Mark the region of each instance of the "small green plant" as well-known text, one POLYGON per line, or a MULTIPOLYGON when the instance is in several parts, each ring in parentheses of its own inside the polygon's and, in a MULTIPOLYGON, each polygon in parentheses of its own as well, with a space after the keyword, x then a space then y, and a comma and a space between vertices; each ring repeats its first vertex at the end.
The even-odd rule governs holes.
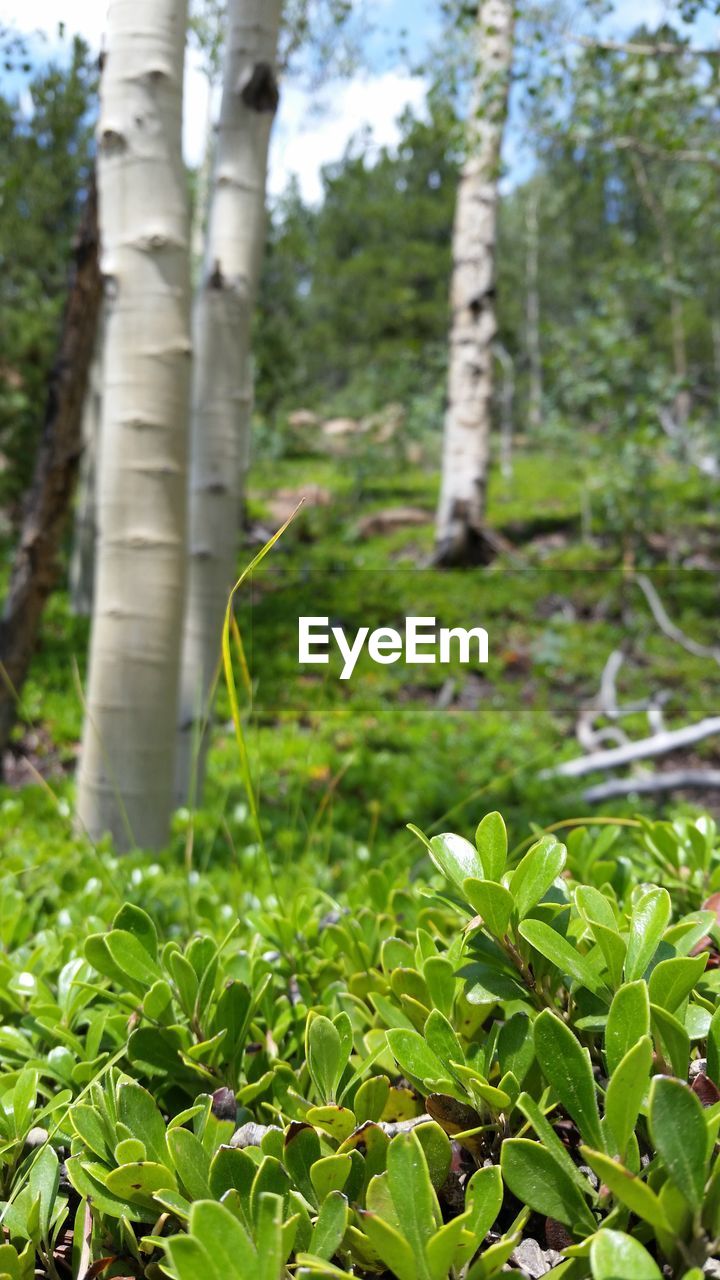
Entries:
POLYGON ((530 1246, 565 1280, 697 1280, 720 1251, 720 1025, 717 915, 711 904, 720 864, 716 827, 710 820, 571 827, 566 844, 547 831, 513 851, 499 813, 482 820, 473 843, 451 832, 422 842, 430 857, 410 887, 399 866, 372 867, 339 899, 305 886, 280 913, 271 888, 242 917, 223 911, 222 884, 211 875, 195 877, 195 931, 177 927, 183 872, 110 861, 108 881, 93 880, 86 904, 73 875, 60 887, 52 869, 38 870, 37 897, 4 886, 3 1022, 0 1026, 0 1183, 2 1187, 0 1276, 18 1280, 108 1273, 140 1279, 247 1276, 267 1280, 344 1276, 431 1280, 486 1280, 509 1266, 521 1272, 530 1246), (130 900, 117 908, 120 883, 130 900), (130 899, 141 890, 148 910, 130 899))

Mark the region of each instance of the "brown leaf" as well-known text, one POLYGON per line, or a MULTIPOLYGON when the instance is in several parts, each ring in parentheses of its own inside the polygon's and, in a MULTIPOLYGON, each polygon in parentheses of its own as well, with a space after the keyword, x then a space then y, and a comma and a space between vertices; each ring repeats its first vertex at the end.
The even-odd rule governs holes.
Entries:
POLYGON ((704 1107, 709 1107, 720 1101, 720 1092, 712 1080, 705 1073, 698 1073, 693 1081, 691 1086, 692 1090, 697 1096, 704 1107))

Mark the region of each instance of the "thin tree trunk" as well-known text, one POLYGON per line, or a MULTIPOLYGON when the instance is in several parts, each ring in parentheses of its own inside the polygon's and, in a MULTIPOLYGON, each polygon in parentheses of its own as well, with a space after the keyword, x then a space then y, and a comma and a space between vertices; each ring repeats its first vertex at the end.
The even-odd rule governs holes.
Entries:
POLYGON ((0 685, 0 761, 7 746, 16 715, 17 703, 36 644, 43 608, 58 578, 58 552, 71 505, 81 449, 81 421, 102 298, 102 286, 98 258, 97 197, 93 178, 76 243, 75 263, 64 313, 58 355, 51 375, 43 430, 32 487, 27 497, 18 547, 14 559, 0 627, 0 660, 3 676, 0 685))
POLYGON ((655 224, 660 244, 661 257, 670 288, 670 326, 674 373, 679 386, 674 401, 674 411, 679 428, 684 428, 690 413, 691 399, 687 386, 688 366, 686 335, 683 304, 676 287, 677 273, 676 257, 671 233, 665 211, 651 184, 644 161, 639 153, 631 150, 630 157, 641 196, 655 224))
POLYGON ((276 66, 282 0, 231 0, 222 102, 209 207, 205 266, 194 309, 195 356, 192 393, 188 587, 184 625, 176 794, 179 803, 202 790, 206 737, 201 730, 219 656, 222 623, 228 597, 237 575, 237 546, 252 397, 250 330, 265 238, 265 194, 269 140, 279 97, 276 66))
POLYGON ((94 590, 96 532, 97 520, 97 472, 102 406, 103 323, 100 317, 82 418, 82 453, 78 477, 69 583, 71 607, 76 616, 89 617, 92 613, 94 590))
POLYGON ((528 201, 526 211, 527 252, 526 337, 529 366, 528 427, 535 437, 542 425, 543 381, 542 356, 540 336, 539 254, 538 202, 536 193, 532 192, 528 201))
POLYGON ((460 179, 453 237, 448 402, 444 430, 442 481, 436 532, 438 559, 445 561, 477 559, 481 555, 493 388, 492 347, 496 335, 495 266, 499 168, 511 73, 514 16, 512 0, 482 0, 478 7, 477 72, 467 134, 467 156, 460 179))
POLYGON ((515 383, 513 360, 506 348, 497 341, 494 350, 502 371, 502 378, 500 394, 501 418, 500 452, 501 474, 506 479, 511 479, 513 472, 514 403, 515 383))
POLYGON ((86 712, 78 786, 77 818, 94 839, 109 831, 119 845, 163 846, 167 838, 171 810, 185 555, 187 421, 190 356, 189 217, 186 176, 181 151, 184 52, 187 20, 187 0, 112 0, 108 20, 108 51, 103 75, 99 132, 99 187, 107 313, 98 502, 99 516, 95 595, 86 712))

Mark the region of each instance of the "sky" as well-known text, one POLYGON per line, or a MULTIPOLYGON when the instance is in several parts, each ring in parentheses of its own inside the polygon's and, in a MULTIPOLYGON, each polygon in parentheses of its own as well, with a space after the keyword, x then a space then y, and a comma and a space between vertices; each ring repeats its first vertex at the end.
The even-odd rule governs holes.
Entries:
MULTIPOLYGON (((411 64, 428 48, 437 32, 437 0, 364 0, 375 30, 366 48, 366 68, 348 79, 313 90, 298 78, 285 81, 273 137, 268 188, 272 197, 281 194, 292 174, 296 176, 305 200, 317 202, 322 194, 321 168, 341 158, 350 139, 361 130, 371 128, 376 146, 392 146, 398 137, 397 119, 408 105, 420 110, 428 88, 422 76, 412 73, 411 64), (399 49, 406 42, 411 58, 401 57, 399 49)), ((0 20, 25 32, 42 31, 48 52, 57 42, 57 23, 61 16, 68 35, 82 34, 94 49, 101 47, 107 8, 106 0, 0 0, 0 20)), ((197 53, 189 52, 186 72, 185 153, 189 165, 198 166, 204 153, 208 113, 208 90, 197 53)), ((614 16, 605 27, 607 35, 625 35, 642 21, 652 24, 666 14, 670 0, 618 0, 614 16)), ((719 40, 718 20, 707 17, 699 22, 696 33, 698 41, 719 40)))
MULTIPOLYGON (((397 119, 407 105, 419 108, 425 99, 426 83, 397 60, 401 33, 408 29, 410 50, 417 53, 433 33, 432 0, 367 0, 377 29, 371 43, 371 68, 346 81, 311 90, 298 79, 285 82, 273 137, 269 179, 270 195, 280 195, 292 174, 297 176, 303 196, 309 201, 318 201, 322 193, 321 167, 340 158, 353 134, 369 126, 378 146, 394 144, 398 136, 397 119)), ((106 0, 0 0, 0 21, 23 32, 41 31, 46 38, 45 55, 57 44, 58 20, 63 19, 67 36, 81 34, 93 48, 101 48, 107 8, 106 0)), ((208 112, 208 88, 197 53, 189 51, 186 69, 184 151, 189 165, 198 166, 204 153, 208 112)))

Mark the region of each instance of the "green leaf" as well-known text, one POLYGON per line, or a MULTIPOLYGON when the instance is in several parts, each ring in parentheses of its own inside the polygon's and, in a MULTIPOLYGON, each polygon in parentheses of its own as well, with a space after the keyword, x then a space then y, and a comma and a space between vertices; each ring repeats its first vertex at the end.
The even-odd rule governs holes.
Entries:
POLYGON ((608 1072, 610 1076, 628 1052, 639 1039, 650 1034, 650 1010, 647 984, 642 979, 622 986, 616 993, 611 1004, 605 1031, 605 1050, 608 1072))
POLYGON ((603 1153, 594 1151, 583 1145, 581 1151, 582 1156, 617 1200, 650 1225, 662 1232, 672 1233, 660 1200, 650 1187, 621 1164, 609 1158, 603 1153))
POLYGON ((455 1218, 442 1226, 432 1237, 426 1247, 425 1255, 428 1268, 434 1280, 447 1280, 448 1275, 459 1248, 464 1226, 464 1215, 455 1218))
MULTIPOLYGON (((350 1174, 352 1162, 350 1155, 334 1153, 316 1160, 309 1171, 312 1184, 320 1204, 330 1195, 342 1191, 350 1174)), ((314 1248, 310 1252, 318 1252, 314 1248)))
POLYGON ((29 1128, 32 1115, 36 1105, 38 1074, 36 1070, 25 1068, 19 1074, 12 1092, 12 1105, 15 1136, 23 1139, 29 1128))
POLYGON ((446 1181, 452 1161, 452 1148, 449 1138, 439 1124, 431 1120, 415 1126, 413 1131, 423 1150, 432 1184, 438 1191, 446 1181))
POLYGON ((276 1280, 281 1274, 281 1267, 286 1258, 283 1236, 283 1201, 280 1196, 267 1192, 260 1194, 257 1210, 256 1233, 256 1242, 259 1266, 252 1274, 258 1276, 258 1280, 276 1280))
POLYGON ((643 1036, 628 1052, 612 1073, 606 1092, 605 1105, 605 1119, 616 1145, 617 1154, 624 1157, 649 1085, 649 1076, 652 1069, 653 1057, 652 1041, 649 1036, 643 1036))
POLYGON ((462 1217, 464 1228, 470 1238, 458 1248, 455 1265, 458 1270, 470 1261, 495 1223, 502 1206, 504 1191, 500 1166, 494 1165, 477 1170, 472 1176, 467 1185, 465 1195, 465 1211, 462 1217))
POLYGON ((32 1164, 28 1178, 30 1193, 33 1200, 39 1200, 39 1218, 38 1222, 40 1239, 47 1242, 49 1238, 49 1230, 59 1186, 59 1164, 58 1157, 52 1146, 48 1143, 42 1149, 32 1164))
POLYGON ((457 979, 455 973, 455 967, 443 956, 435 955, 427 958, 423 965, 423 976, 433 1005, 445 1014, 448 1018, 452 1016, 457 986, 457 979))
POLYGON ((662 937, 671 915, 671 904, 669 895, 664 888, 653 888, 643 895, 635 907, 631 917, 625 968, 625 979, 630 982, 643 977, 662 937))
POLYGON ((680 1078, 685 1079, 688 1073, 690 1053, 690 1041, 688 1033, 685 1028, 674 1016, 658 1006, 651 1004, 650 1009, 653 1034, 659 1040, 665 1056, 669 1058, 673 1072, 680 1078))
POLYGON ((336 1091, 350 1056, 352 1039, 349 1046, 345 1043, 337 1024, 323 1015, 316 1015, 308 1024, 306 1036, 306 1052, 308 1068, 315 1088, 325 1104, 336 1102, 336 1091))
POLYGON ((451 833, 446 833, 433 837, 430 842, 430 856, 437 869, 458 889, 462 889, 463 881, 469 877, 483 879, 484 875, 482 863, 475 847, 462 837, 451 833))
POLYGON ((709 1154, 709 1135, 704 1111, 700 1101, 690 1088, 679 1080, 658 1076, 652 1082, 649 1101, 649 1124, 652 1141, 666 1168, 672 1182, 685 1198, 693 1211, 697 1211, 702 1207, 709 1154))
POLYGON ((563 973, 568 975, 595 994, 601 992, 605 985, 586 957, 550 926, 543 922, 534 920, 526 920, 519 926, 519 931, 526 941, 563 973))
POLYGON ((467 1280, 487 1280, 502 1270, 511 1257, 521 1240, 521 1233, 518 1232, 510 1236, 503 1237, 483 1251, 468 1272, 467 1280))
POLYGON ((160 1111, 150 1093, 135 1082, 123 1080, 118 1089, 118 1118, 130 1131, 133 1136, 143 1142, 150 1158, 159 1163, 167 1163, 166 1128, 160 1111))
POLYGON ((556 1162, 551 1153, 538 1143, 525 1139, 508 1139, 503 1143, 501 1151, 501 1168, 505 1183, 518 1200, 536 1212, 559 1221, 573 1230, 595 1231, 596 1222, 585 1200, 565 1170, 556 1162))
POLYGON ((548 835, 543 837, 529 849, 511 876, 509 887, 519 919, 523 919, 541 900, 564 868, 567 854, 565 846, 556 840, 554 836, 548 835))
POLYGON ((172 1190, 176 1189, 175 1178, 165 1165, 146 1161, 125 1164, 109 1172, 106 1178, 106 1185, 109 1192, 119 1199, 146 1206, 153 1203, 154 1193, 163 1189, 172 1190))
POLYGON ((348 1201, 339 1191, 333 1191, 325 1199, 314 1227, 308 1252, 330 1262, 342 1243, 348 1223, 348 1201))
POLYGON ((372 1076, 361 1084, 354 1097, 352 1105, 357 1124, 361 1125, 369 1121, 377 1122, 381 1119, 390 1091, 389 1079, 384 1075, 372 1076))
POLYGON ((590 1184, 574 1163, 565 1147, 540 1106, 528 1093, 521 1093, 517 1103, 518 1108, 531 1124, 537 1136, 582 1195, 594 1198, 595 1194, 590 1184))
POLYGON ((500 813, 492 811, 483 818, 477 828, 475 840, 477 849, 481 860, 485 878, 492 881, 499 881, 505 869, 508 849, 508 841, 507 832, 504 821, 500 813))
POLYGON ((655 966, 650 976, 648 985, 651 1003, 660 1006, 672 1014, 683 1004, 695 987, 706 967, 708 953, 694 957, 675 957, 661 961, 655 966))
POLYGON ((439 1010, 435 1009, 429 1015, 424 1026, 424 1037, 427 1046, 442 1063, 447 1075, 453 1075, 450 1066, 451 1062, 464 1063, 465 1056, 457 1036, 449 1021, 439 1010))
POLYGON ((190 1233, 196 1236, 209 1251, 223 1276, 238 1274, 256 1275, 258 1259, 256 1250, 245 1228, 230 1210, 223 1205, 210 1201, 203 1201, 193 1204, 190 1220, 190 1233))
POLYGON ((544 1075, 565 1109, 575 1121, 582 1136, 593 1147, 604 1149, 605 1144, 600 1121, 595 1082, 589 1053, 579 1042, 569 1027, 549 1010, 544 1010, 534 1023, 534 1037, 536 1054, 544 1075))
POLYGON ((71 1157, 66 1163, 66 1168, 70 1182, 81 1197, 91 1200, 94 1208, 112 1218, 128 1217, 132 1221, 152 1222, 158 1217, 157 1208, 128 1204, 127 1200, 112 1194, 105 1184, 109 1171, 101 1165, 82 1163, 78 1157, 71 1157))
POLYGON ((189 1130, 181 1127, 176 1127, 167 1132, 166 1140, 168 1149, 182 1186, 191 1200, 199 1200, 209 1197, 209 1182, 210 1160, 208 1155, 198 1138, 189 1130))
POLYGON ((472 1232, 478 1242, 482 1242, 499 1215, 503 1199, 503 1188, 500 1166, 494 1165, 477 1170, 470 1179, 466 1187, 465 1204, 465 1213, 469 1216, 465 1228, 472 1232))
POLYGON ((372 1212, 366 1210, 361 1212, 363 1228, 372 1246, 385 1264, 399 1280, 432 1280, 423 1258, 423 1271, 417 1270, 415 1254, 409 1244, 397 1229, 372 1212))
POLYGON ((196 1280, 200 1275, 205 1280, 225 1280, 225 1276, 214 1264, 211 1252, 207 1249, 194 1237, 180 1234, 172 1237, 163 1243, 169 1258, 173 1276, 180 1280, 196 1280))
POLYGON ((644 1246, 627 1234, 615 1230, 603 1229, 596 1234, 591 1245, 590 1258, 593 1280, 662 1280, 662 1273, 644 1246))
POLYGON ((535 1051, 532 1025, 529 1016, 521 1011, 517 1011, 500 1028, 497 1045, 497 1054, 502 1076, 511 1071, 519 1085, 522 1084, 535 1058, 535 1051))
POLYGON ((230 1190, 237 1190, 242 1201, 248 1202, 257 1166, 249 1154, 244 1150, 228 1146, 221 1146, 212 1158, 209 1174, 209 1187, 211 1194, 216 1200, 220 1200, 230 1190))
POLYGON ((614 910, 608 898, 596 888, 581 884, 575 891, 575 901, 581 915, 587 922, 601 925, 608 930, 617 930, 617 922, 614 910))
POLYGON ((505 937, 514 907, 514 901, 511 893, 500 884, 468 877, 463 882, 463 893, 475 912, 479 915, 489 931, 497 938, 505 937))
POLYGON ((113 929, 105 938, 108 951, 113 961, 126 976, 149 990, 155 981, 163 976, 157 964, 150 956, 143 942, 126 930, 113 929))
POLYGON ((388 1045, 402 1072, 425 1085, 431 1083, 433 1087, 432 1091, 442 1091, 435 1087, 440 1081, 448 1081, 448 1069, 433 1051, 418 1032, 401 1029, 393 1029, 387 1032, 388 1045))
POLYGON ((157 961, 158 945, 157 931, 150 916, 142 908, 126 902, 115 916, 113 922, 113 929, 129 932, 142 944, 152 961, 157 961))
POLYGON ((367 1117, 362 1120, 352 1111, 348 1108, 336 1105, 311 1107, 307 1112, 305 1117, 310 1124, 320 1129, 334 1138, 339 1142, 343 1142, 367 1117))
POLYGON ((432 1235, 440 1226, 442 1221, 436 1195, 433 1189, 427 1162, 421 1143, 414 1132, 400 1133, 390 1141, 387 1153, 387 1172, 388 1184, 397 1216, 404 1235, 410 1244, 420 1273, 420 1261, 425 1271, 425 1246, 432 1235))
POLYGON ((284 1165, 297 1187, 311 1204, 317 1205, 318 1201, 312 1177, 313 1166, 321 1157, 321 1147, 320 1140, 315 1130, 306 1124, 298 1123, 291 1127, 286 1137, 283 1158, 284 1165))

